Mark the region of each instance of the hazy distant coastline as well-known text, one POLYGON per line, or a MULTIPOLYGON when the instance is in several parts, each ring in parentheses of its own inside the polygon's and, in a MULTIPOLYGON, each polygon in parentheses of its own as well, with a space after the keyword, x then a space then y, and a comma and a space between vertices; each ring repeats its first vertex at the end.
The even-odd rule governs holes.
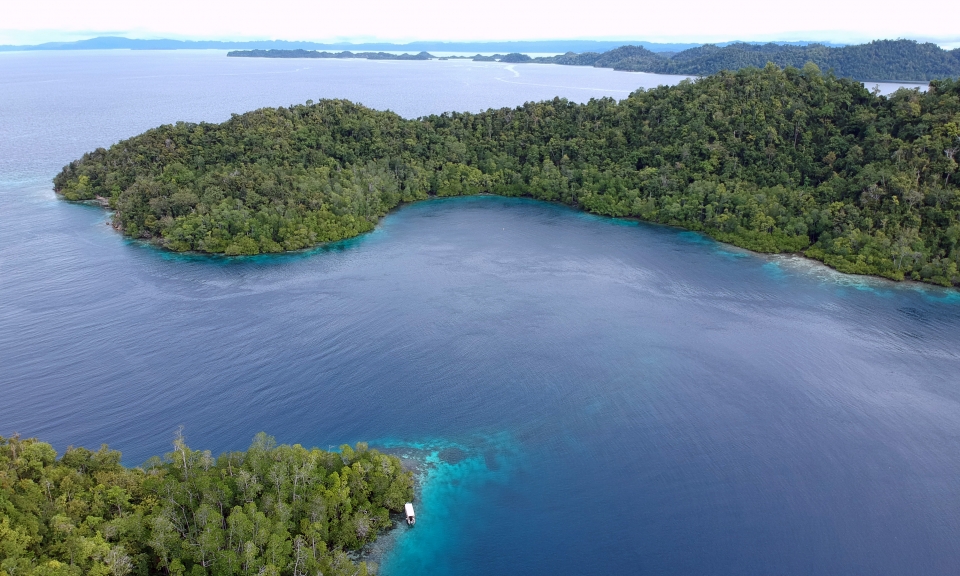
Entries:
MULTIPOLYGON (((837 47, 815 44, 800 46, 769 44, 760 45, 737 43, 724 46, 704 45, 677 52, 654 52, 642 46, 625 45, 603 52, 567 52, 561 55, 533 57, 519 52, 489 55, 457 56, 452 58, 471 58, 475 61, 497 61, 509 63, 531 63, 588 66, 627 71, 677 75, 700 76, 715 74, 723 70, 737 70, 749 67, 763 68, 769 61, 782 68, 790 66, 800 68, 810 62, 841 77, 853 78, 862 81, 894 81, 919 82, 960 76, 960 49, 947 51, 932 43, 920 43, 910 40, 877 40, 866 44, 837 47)), ((424 50, 417 54, 392 54, 384 52, 324 52, 305 50, 273 50, 230 51, 227 55, 233 57, 292 58, 355 58, 401 60, 426 60, 434 57, 424 50)))
MULTIPOLYGON (((402 44, 385 42, 353 43, 346 42, 332 43, 274 40, 240 41, 190 41, 167 39, 156 39, 148 40, 109 36, 71 42, 51 42, 33 45, 0 45, 0 51, 76 50, 122 49, 141 50, 214 49, 228 50, 243 49, 282 49, 408 52, 417 53, 423 51, 431 52, 535 53, 598 52, 608 51, 626 44, 644 47, 653 52, 676 52, 704 45, 701 43, 661 43, 636 40, 603 41, 575 40, 512 41, 492 42, 461 42, 421 41, 402 44)), ((812 42, 800 41, 781 43, 785 45, 806 45, 812 42)), ((716 44, 722 47, 736 42, 732 41, 716 44)), ((825 43, 830 46, 842 46, 843 44, 825 43)))
POLYGON ((227 57, 279 58, 308 58, 331 59, 360 59, 383 60, 428 60, 437 58, 431 54, 424 51, 414 54, 403 53, 397 54, 386 52, 352 52, 348 51, 334 52, 297 49, 295 50, 253 50, 228 52, 227 57))

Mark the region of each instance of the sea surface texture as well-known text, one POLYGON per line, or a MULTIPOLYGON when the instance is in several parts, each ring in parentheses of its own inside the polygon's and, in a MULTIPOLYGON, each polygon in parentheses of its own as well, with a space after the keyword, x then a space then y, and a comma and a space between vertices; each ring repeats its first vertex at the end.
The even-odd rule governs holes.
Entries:
POLYGON ((119 236, 100 209, 58 201, 49 181, 61 167, 85 152, 173 120, 222 121, 234 112, 337 96, 412 116, 448 110, 477 110, 560 96, 580 101, 596 96, 624 97, 635 88, 679 79, 588 68, 461 62, 397 62, 228 59, 220 52, 124 52, 0 53, 0 433, 39 436, 57 446, 111 444, 131 466, 167 450, 180 425, 192 447, 222 451, 245 448, 256 431, 266 431, 282 442, 325 447, 363 441, 422 460, 416 528, 399 527, 374 552, 388 576, 412 574, 943 575, 960 573, 960 298, 956 291, 842 275, 799 258, 757 256, 680 230, 590 216, 556 205, 493 196, 433 201, 402 207, 366 236, 303 253, 235 259, 169 254, 119 236))

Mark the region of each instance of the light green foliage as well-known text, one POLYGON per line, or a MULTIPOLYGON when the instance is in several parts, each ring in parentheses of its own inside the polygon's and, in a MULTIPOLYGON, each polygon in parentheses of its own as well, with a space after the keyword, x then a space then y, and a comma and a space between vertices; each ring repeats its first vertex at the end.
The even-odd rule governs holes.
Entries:
POLYGON ((191 450, 178 435, 172 452, 163 459, 153 458, 145 468, 128 469, 120 465, 120 454, 103 447, 97 452, 72 447, 59 459, 50 445, 30 439, 0 438, 0 576, 81 575, 124 576, 135 574, 240 575, 364 574, 368 566, 350 561, 344 551, 358 549, 390 526, 389 512, 398 511, 413 497, 412 475, 402 469, 399 460, 359 445, 354 449, 344 445, 339 453, 276 444, 267 435, 259 434, 247 452, 228 453, 214 459, 209 452, 191 450))
POLYGON ((562 202, 602 215, 639 218, 700 231, 720 240, 762 252, 803 252, 842 271, 960 285, 960 195, 957 188, 957 160, 960 149, 960 81, 933 81, 928 92, 901 90, 887 98, 868 92, 860 83, 836 78, 809 64, 802 68, 749 68, 631 94, 626 100, 598 99, 581 105, 559 99, 475 114, 450 113, 413 120, 335 100, 237 115, 223 124, 181 124, 163 126, 86 156, 64 168, 53 182, 68 199, 110 197, 118 226, 128 235, 152 239, 167 248, 239 255, 297 249, 364 233, 397 204, 437 196, 489 193, 562 202))

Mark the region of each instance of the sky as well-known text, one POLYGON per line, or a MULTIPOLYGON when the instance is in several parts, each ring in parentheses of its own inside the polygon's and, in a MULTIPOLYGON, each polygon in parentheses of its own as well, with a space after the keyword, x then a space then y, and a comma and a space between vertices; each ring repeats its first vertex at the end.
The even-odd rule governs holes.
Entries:
POLYGON ((0 5, 0 44, 29 44, 50 41, 69 41, 103 35, 120 35, 135 38, 218 39, 230 40, 267 39, 322 41, 383 41, 446 40, 463 41, 564 39, 637 40, 672 42, 699 42, 789 40, 810 40, 854 43, 877 39, 909 38, 936 42, 946 47, 960 46, 960 4, 954 0, 913 0, 909 2, 885 0, 820 0, 788 1, 726 0, 395 0, 149 0, 1 0, 0 5))

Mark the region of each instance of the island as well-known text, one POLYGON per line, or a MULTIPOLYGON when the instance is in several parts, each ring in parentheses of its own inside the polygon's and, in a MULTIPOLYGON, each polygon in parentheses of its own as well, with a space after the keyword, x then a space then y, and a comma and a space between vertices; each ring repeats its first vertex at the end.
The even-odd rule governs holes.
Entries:
POLYGON ((366 233, 389 211, 401 204, 429 198, 487 193, 559 202, 600 215, 637 219, 685 228, 755 251, 801 253, 844 272, 923 281, 948 286, 960 285, 960 197, 956 156, 960 148, 960 81, 932 80, 927 91, 901 89, 887 98, 808 63, 801 68, 747 68, 633 93, 621 101, 602 97, 580 105, 560 98, 478 113, 445 113, 411 120, 337 99, 256 110, 219 123, 180 123, 161 126, 70 163, 54 178, 54 190, 70 201, 98 200, 112 209, 114 226, 129 237, 148 240, 167 250, 241 256, 297 250, 366 233))
POLYGON ((352 576, 369 574, 375 566, 356 560, 355 552, 401 521, 405 503, 413 499, 413 478, 397 457, 373 451, 363 444, 341 446, 339 452, 282 445, 261 432, 246 452, 229 452, 214 458, 209 451, 191 450, 178 433, 171 454, 151 459, 139 468, 121 466, 121 454, 104 446, 97 451, 70 447, 59 457, 51 445, 34 439, 0 438, 0 574, 73 576, 94 575, 309 574, 352 576))
MULTIPOLYGON (((878 40, 866 44, 834 47, 818 44, 799 45, 770 43, 756 44, 738 42, 722 46, 708 44, 674 52, 667 51, 655 52, 643 46, 625 45, 603 52, 568 52, 562 55, 534 57, 516 52, 505 54, 443 57, 439 60, 464 59, 487 62, 553 64, 607 68, 624 71, 693 76, 712 75, 724 70, 737 70, 747 67, 762 67, 771 62, 780 67, 802 67, 809 62, 840 77, 847 77, 865 81, 891 81, 914 82, 960 76, 960 49, 945 50, 932 43, 921 43, 911 40, 878 40)), ((232 51, 227 56, 282 58, 356 58, 414 60, 426 60, 435 58, 428 53, 395 55, 386 53, 321 52, 301 49, 232 51)))
POLYGON ((529 62, 602 67, 625 71, 698 76, 714 74, 724 70, 736 70, 747 67, 762 67, 771 62, 780 67, 790 66, 800 68, 809 62, 840 77, 853 78, 862 81, 925 81, 960 76, 960 49, 945 50, 932 43, 920 43, 910 40, 878 40, 866 44, 834 47, 818 44, 801 45, 733 43, 722 47, 709 44, 676 52, 653 52, 641 46, 624 46, 602 53, 569 53, 552 57, 527 58, 529 62))

